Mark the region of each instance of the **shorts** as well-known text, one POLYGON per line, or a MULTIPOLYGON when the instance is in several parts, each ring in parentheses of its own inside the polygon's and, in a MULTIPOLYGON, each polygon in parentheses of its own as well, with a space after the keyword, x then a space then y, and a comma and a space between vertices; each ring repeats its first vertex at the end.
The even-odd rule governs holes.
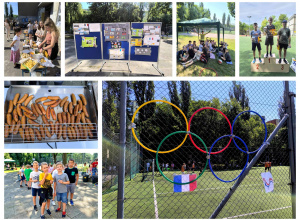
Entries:
POLYGON ((32 196, 37 196, 37 193, 39 197, 41 194, 41 188, 32 188, 32 196))
POLYGON ((93 176, 96 175, 97 169, 98 168, 94 167, 92 169, 92 174, 93 176))
POLYGON ((67 192, 63 193, 58 193, 56 194, 57 202, 67 203, 67 192))
POLYGON ((280 49, 285 49, 285 51, 288 47, 288 44, 284 44, 280 43, 279 44, 280 49))
POLYGON ((25 176, 21 176, 21 181, 25 180, 25 176))
POLYGON ((26 180, 29 181, 30 179, 30 177, 26 177, 26 180))
POLYGON ((29 34, 33 34, 33 30, 31 30, 27 33, 29 34))
POLYGON ((257 46, 258 51, 261 51, 261 47, 260 43, 256 43, 252 42, 252 51, 255 51, 256 49, 257 46))
POLYGON ((52 187, 48 187, 50 188, 41 188, 40 200, 42 204, 43 203, 47 202, 47 200, 51 200, 53 197, 53 192, 52 187))
POLYGON ((75 183, 71 183, 67 185, 67 191, 68 193, 72 193, 72 195, 75 191, 76 186, 75 183))
POLYGON ((274 45, 273 38, 274 37, 266 37, 265 44, 266 45, 274 45))

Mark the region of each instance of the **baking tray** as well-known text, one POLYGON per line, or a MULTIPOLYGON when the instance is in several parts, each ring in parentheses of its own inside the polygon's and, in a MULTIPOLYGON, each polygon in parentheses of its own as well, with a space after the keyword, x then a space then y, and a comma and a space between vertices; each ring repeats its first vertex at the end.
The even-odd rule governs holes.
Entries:
MULTIPOLYGON (((11 134, 6 138, 4 138, 4 142, 12 144, 17 143, 38 143, 59 142, 92 141, 98 140, 98 122, 97 118, 98 112, 95 99, 92 90, 89 90, 87 86, 67 86, 61 85, 57 86, 29 85, 13 85, 9 87, 5 100, 4 109, 4 121, 6 121, 6 116, 8 109, 9 101, 14 99, 15 94, 20 93, 20 98, 26 94, 30 95, 34 95, 34 97, 27 106, 31 109, 31 104, 36 102, 34 101, 40 97, 55 96, 59 96, 62 100, 65 96, 69 97, 68 101, 71 101, 71 95, 73 92, 77 100, 80 100, 79 94, 83 94, 87 101, 86 107, 90 117, 89 118, 91 121, 94 129, 91 131, 94 137, 87 137, 87 139, 80 138, 76 139, 69 139, 68 137, 64 140, 62 136, 59 140, 55 134, 51 137, 46 137, 40 141, 35 137, 35 141, 28 141, 22 139, 19 133, 15 135, 11 134)), ((58 106, 54 108, 56 114, 63 112, 63 108, 58 105, 58 106)), ((44 125, 40 115, 35 121, 43 125, 44 125)), ((30 124, 25 125, 32 128, 38 128, 30 124)), ((51 117, 49 121, 55 122, 51 117)), ((71 125, 77 125, 75 123, 71 125)))

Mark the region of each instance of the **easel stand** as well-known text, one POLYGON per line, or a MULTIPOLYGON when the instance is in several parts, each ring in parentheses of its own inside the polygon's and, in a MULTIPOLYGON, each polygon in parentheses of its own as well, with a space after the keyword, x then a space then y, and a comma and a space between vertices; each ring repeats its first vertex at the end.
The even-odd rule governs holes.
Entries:
MULTIPOLYGON (((130 67, 130 61, 126 63, 128 69, 129 75, 133 72, 131 71, 130 67)), ((100 72, 102 72, 102 70, 104 67, 104 65, 108 62, 104 61, 103 61, 102 65, 99 71, 100 72)))

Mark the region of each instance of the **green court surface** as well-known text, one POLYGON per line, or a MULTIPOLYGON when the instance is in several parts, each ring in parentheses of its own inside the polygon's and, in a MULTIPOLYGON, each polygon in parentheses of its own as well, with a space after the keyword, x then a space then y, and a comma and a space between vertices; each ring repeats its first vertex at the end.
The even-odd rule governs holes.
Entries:
MULTIPOLYGON (((249 37, 244 36, 240 36, 240 40, 239 44, 240 48, 239 55, 240 65, 239 63, 240 68, 239 75, 242 76, 295 76, 296 74, 291 68, 288 73, 260 72, 251 72, 251 68, 250 66, 253 59, 252 46, 251 38, 248 36, 249 37)), ((286 56, 287 61, 291 64, 292 60, 292 58, 296 58, 296 37, 292 37, 291 40, 291 48, 287 48, 287 58, 286 56)), ((276 58, 279 58, 279 54, 277 48, 277 37, 274 37, 274 43, 272 51, 273 55, 275 52, 276 58)), ((266 52, 265 40, 265 36, 262 37, 261 47, 262 49, 261 54, 262 58, 266 52)), ((256 57, 258 57, 258 51, 256 51, 256 57)), ((282 58, 283 56, 283 50, 282 52, 282 58)))
MULTIPOLYGON (((217 59, 210 59, 208 63, 204 67, 208 69, 203 69, 204 64, 200 62, 198 62, 189 67, 185 69, 182 67, 181 62, 177 61, 177 76, 198 76, 202 75, 209 76, 215 76, 215 72, 212 70, 208 68, 210 68, 214 69, 217 73, 218 76, 235 76, 235 40, 233 39, 226 39, 224 40, 228 45, 229 53, 232 59, 233 64, 231 65, 225 64, 227 63, 218 64, 217 59)), ((178 38, 178 50, 181 50, 184 45, 187 45, 190 40, 192 41, 196 41, 198 46, 199 42, 199 41, 197 36, 190 36, 180 35, 178 38)), ((216 41, 217 43, 217 38, 209 38, 216 41)), ((222 38, 220 38, 221 42, 222 38)))
MULTIPOLYGON (((210 216, 222 200, 229 190, 233 183, 224 183, 216 179, 210 171, 206 170, 202 177, 197 180, 197 189, 192 192, 173 193, 173 184, 170 183, 161 176, 154 176, 154 185, 152 178, 148 177, 148 181, 141 182, 142 174, 138 174, 134 179, 125 183, 125 189, 124 218, 145 218, 149 219, 160 218, 184 218, 186 219, 209 218, 210 216)), ((271 168, 274 182, 274 192, 269 193, 265 193, 264 186, 261 178, 260 173, 265 171, 263 167, 259 167, 253 168, 236 191, 218 216, 220 218, 292 218, 291 198, 289 182, 289 167, 281 166, 271 168)), ((111 218, 117 218, 117 191, 113 191, 102 195, 102 215, 104 219, 111 218)), ((233 171, 217 171, 216 173, 219 177, 228 179, 238 175, 241 170, 235 170, 233 171)), ((180 174, 179 171, 170 171, 165 173, 171 180, 174 173, 180 174)))

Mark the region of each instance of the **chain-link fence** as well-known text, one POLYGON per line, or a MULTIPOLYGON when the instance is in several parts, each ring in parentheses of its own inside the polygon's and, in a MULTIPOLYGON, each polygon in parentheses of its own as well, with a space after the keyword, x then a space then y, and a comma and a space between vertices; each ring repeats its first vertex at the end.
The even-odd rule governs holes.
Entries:
MULTIPOLYGON (((238 177, 242 171, 246 168, 257 153, 247 154, 260 148, 277 126, 290 108, 294 108, 288 100, 296 91, 296 82, 268 81, 243 81, 239 82, 225 81, 137 81, 127 82, 126 130, 124 199, 122 197, 121 184, 118 189, 118 174, 122 178, 119 168, 123 165, 119 152, 121 148, 119 144, 121 82, 107 81, 103 83, 103 105, 102 180, 103 186, 102 195, 103 219, 116 218, 124 215, 124 218, 209 218, 233 186, 236 181, 229 182, 238 177), (199 178, 191 184, 183 185, 173 184, 174 178, 177 182, 185 178, 191 180, 199 178), (290 93, 285 93, 285 89, 288 84, 290 93), (124 214, 122 210, 120 204, 124 204, 124 214), (208 158, 206 147, 211 153, 208 158), (157 147, 162 153, 156 154, 157 147), (231 135, 231 127, 233 132, 234 139, 231 135), (116 207, 119 200, 119 209, 116 207), (192 134, 186 133, 188 129, 192 134), (178 131, 184 132, 171 134, 178 131), (248 111, 240 115, 244 111, 248 111)), ((290 116, 291 121, 281 127, 260 157, 224 207, 221 212, 217 214, 217 218, 293 218, 291 187, 295 187, 295 183, 291 182, 291 156, 295 157, 291 150, 290 122, 296 120, 290 116), (274 192, 266 193, 261 173, 271 172, 274 185, 274 192)))

